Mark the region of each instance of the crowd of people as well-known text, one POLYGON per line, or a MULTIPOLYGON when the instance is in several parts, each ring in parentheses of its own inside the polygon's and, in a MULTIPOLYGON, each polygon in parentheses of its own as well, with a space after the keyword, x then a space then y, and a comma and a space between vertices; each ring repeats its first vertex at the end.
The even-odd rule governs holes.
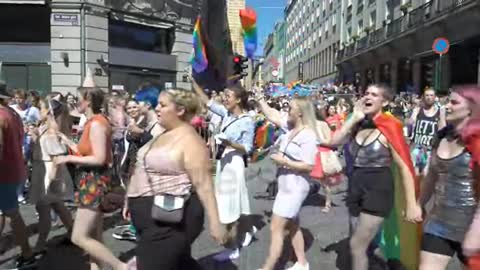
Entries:
POLYGON ((303 203, 317 185, 325 189, 326 199, 322 212, 331 210, 331 189, 343 181, 348 181, 347 204, 351 218, 350 248, 353 270, 367 270, 371 255, 380 251, 385 260, 399 262, 409 269, 433 270, 444 269, 455 254, 466 266, 469 258, 480 252, 480 211, 478 206, 480 151, 480 88, 473 86, 454 88, 448 96, 438 97, 433 89, 427 87, 421 95, 395 94, 387 85, 370 85, 362 96, 350 91, 342 94, 319 91, 307 96, 268 97, 263 89, 246 90, 238 84, 229 85, 222 91, 205 90, 192 79, 193 90, 169 89, 161 91, 148 84, 141 85, 133 95, 117 91, 106 94, 88 76, 76 94, 49 93, 45 98, 19 89, 7 91, 5 84, 0 84, 0 202, 2 232, 7 216, 21 253, 11 269, 21 269, 32 266, 45 255, 52 219, 59 219, 68 232, 70 241, 90 255, 92 270, 108 265, 116 270, 137 269, 203 269, 191 256, 191 246, 203 229, 205 217, 214 240, 226 249, 212 257, 219 262, 238 259, 242 248, 249 246, 257 229, 251 220, 252 210, 248 187, 246 168, 264 162, 274 163, 276 177, 270 175, 268 192, 275 198, 270 226, 271 241, 268 255, 260 270, 274 270, 279 260, 288 236, 296 257, 292 270, 309 270, 299 216, 303 203), (118 259, 102 242, 103 214, 120 210, 128 224, 119 224, 113 235, 116 239, 137 241, 135 257, 126 263, 118 259), (30 247, 25 224, 19 210, 21 203, 34 204, 38 214, 39 236, 34 247, 30 247), (67 205, 74 204, 76 209, 74 218, 67 205), (433 207, 426 206, 433 199, 433 207))

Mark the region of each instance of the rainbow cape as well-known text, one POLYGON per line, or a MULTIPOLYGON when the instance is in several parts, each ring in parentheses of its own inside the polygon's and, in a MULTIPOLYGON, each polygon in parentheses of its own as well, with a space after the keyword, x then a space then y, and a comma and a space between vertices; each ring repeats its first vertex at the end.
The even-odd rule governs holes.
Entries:
POLYGON ((246 56, 253 60, 255 52, 257 48, 258 39, 257 34, 257 29, 256 25, 257 17, 255 10, 249 8, 241 9, 239 13, 242 26, 243 32, 244 43, 246 56))
MULTIPOLYGON (((406 270, 414 270, 418 269, 422 228, 421 224, 415 224, 405 221, 403 217, 403 212, 405 208, 405 196, 402 179, 398 168, 393 164, 392 169, 395 181, 395 191, 394 208, 389 216, 384 222, 382 230, 382 239, 380 245, 385 256, 389 259, 398 260, 404 265, 406 270)), ((408 167, 414 179, 416 196, 419 194, 419 182, 416 176, 409 149, 403 134, 402 123, 391 114, 382 113, 373 119, 377 128, 386 138, 408 167)))
POLYGON ((254 144, 255 150, 252 156, 252 161, 255 162, 263 160, 268 153, 263 153, 262 150, 271 147, 275 142, 275 125, 274 125, 262 116, 257 118, 255 131, 254 144))
POLYGON ((194 50, 193 55, 190 61, 195 72, 200 73, 204 71, 208 66, 208 60, 206 54, 205 46, 203 42, 201 31, 201 20, 200 16, 199 16, 196 21, 193 34, 193 48, 194 50))

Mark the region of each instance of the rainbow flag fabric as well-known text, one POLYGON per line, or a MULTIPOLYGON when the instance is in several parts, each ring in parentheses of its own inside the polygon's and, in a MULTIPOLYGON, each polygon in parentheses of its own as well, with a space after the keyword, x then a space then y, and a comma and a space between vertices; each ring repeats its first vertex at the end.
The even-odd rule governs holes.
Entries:
POLYGON ((262 150, 267 149, 275 143, 275 133, 276 129, 274 125, 263 117, 264 116, 259 116, 256 120, 256 126, 255 131, 254 144, 255 150, 252 156, 252 162, 256 162, 264 159, 269 153, 262 150))
POLYGON ((195 72, 200 73, 207 69, 208 65, 208 61, 206 53, 205 46, 203 42, 201 31, 201 19, 199 15, 195 24, 193 35, 193 48, 194 50, 193 55, 191 61, 192 67, 195 72))
MULTIPOLYGON (((422 225, 410 223, 404 220, 402 211, 405 209, 405 195, 402 180, 399 169, 396 165, 392 165, 392 171, 394 178, 395 189, 394 208, 390 215, 384 222, 382 230, 382 234, 381 247, 385 256, 389 259, 400 261, 407 270, 418 270, 420 248, 422 229, 422 225)), ((376 127, 386 138, 407 166, 415 182, 414 183, 417 197, 419 193, 419 180, 415 173, 414 167, 410 154, 410 150, 403 135, 403 127, 401 121, 390 114, 383 113, 373 119, 376 127)))
POLYGON ((257 48, 258 41, 257 28, 256 24, 257 20, 257 16, 255 10, 248 8, 240 10, 240 18, 242 26, 243 32, 244 43, 246 56, 251 59, 253 59, 255 52, 257 48))

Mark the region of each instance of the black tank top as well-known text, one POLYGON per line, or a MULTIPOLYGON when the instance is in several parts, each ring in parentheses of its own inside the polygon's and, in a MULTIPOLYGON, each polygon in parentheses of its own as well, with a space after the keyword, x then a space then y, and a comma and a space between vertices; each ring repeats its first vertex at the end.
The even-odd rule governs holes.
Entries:
POLYGON ((413 141, 415 145, 419 146, 423 146, 428 149, 432 149, 433 140, 438 130, 438 124, 440 116, 440 109, 438 109, 434 115, 430 117, 426 115, 423 108, 421 108, 417 116, 414 127, 413 134, 413 141))

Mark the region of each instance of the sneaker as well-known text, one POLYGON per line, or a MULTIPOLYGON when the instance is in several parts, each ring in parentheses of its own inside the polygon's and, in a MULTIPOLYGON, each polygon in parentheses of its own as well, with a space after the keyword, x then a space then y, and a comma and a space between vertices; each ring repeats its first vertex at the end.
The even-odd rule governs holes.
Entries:
POLYGON ((247 232, 246 234, 245 232, 245 237, 243 243, 242 242, 242 247, 247 247, 252 243, 253 237, 252 233, 247 232))
POLYGON ((117 226, 114 231, 112 235, 115 239, 120 240, 132 241, 136 241, 136 235, 131 229, 131 225, 123 225, 121 226, 117 226))
POLYGON ((18 196, 18 203, 25 205, 26 204, 26 200, 24 196, 23 195, 19 195, 21 196, 18 196))
POLYGON ((227 249, 221 252, 214 256, 213 257, 214 260, 219 262, 223 262, 231 260, 235 260, 239 258, 239 250, 238 248, 236 249, 227 249))
POLYGON ((293 265, 293 266, 285 270, 309 270, 309 264, 307 263, 306 265, 302 265, 297 262, 293 265))
POLYGON ((32 257, 27 259, 21 256, 16 259, 16 260, 11 262, 9 266, 8 264, 5 269, 10 270, 15 270, 32 269, 37 266, 37 263, 35 258, 33 255, 32 257))

